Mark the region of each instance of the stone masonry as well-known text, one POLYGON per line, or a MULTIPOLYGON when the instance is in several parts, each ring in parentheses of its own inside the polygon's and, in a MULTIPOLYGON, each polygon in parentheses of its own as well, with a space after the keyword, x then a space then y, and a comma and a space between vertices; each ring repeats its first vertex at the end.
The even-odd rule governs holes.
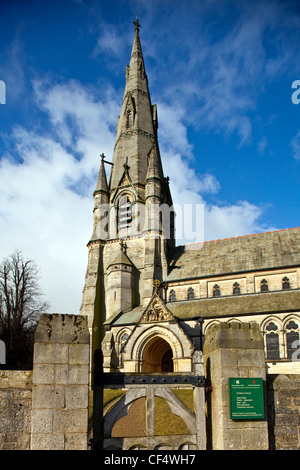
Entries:
POLYGON ((2 370, 0 372, 0 450, 30 450, 31 417, 32 387, 32 371, 2 370))
POLYGON ((42 314, 35 334, 32 403, 31 449, 36 450, 46 449, 51 450, 87 450, 88 411, 89 383, 89 335, 86 317, 71 315, 42 314))
POLYGON ((300 450, 300 375, 281 375, 273 374, 268 376, 267 380, 268 400, 269 441, 269 446, 270 450, 300 450))
POLYGON ((212 389, 208 402, 208 448, 215 450, 268 450, 268 432, 267 419, 261 420, 242 420, 236 421, 230 420, 229 405, 229 387, 228 382, 230 377, 259 378, 266 380, 263 340, 257 324, 253 323, 229 324, 222 323, 209 328, 204 347, 204 360, 206 371, 206 376, 210 381, 212 389))

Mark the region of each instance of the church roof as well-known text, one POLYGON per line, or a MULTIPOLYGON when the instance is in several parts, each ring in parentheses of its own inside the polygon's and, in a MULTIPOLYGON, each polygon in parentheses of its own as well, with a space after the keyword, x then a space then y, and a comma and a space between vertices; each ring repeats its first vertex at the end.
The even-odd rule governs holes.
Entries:
POLYGON ((170 265, 171 269, 166 280, 169 281, 184 279, 199 278, 220 275, 286 267, 300 265, 300 227, 297 228, 226 239, 204 242, 202 246, 192 245, 179 246, 174 249, 170 256, 170 265))
POLYGON ((120 264, 126 265, 133 266, 132 262, 131 262, 122 248, 121 248, 117 255, 114 259, 110 261, 109 265, 106 267, 109 267, 113 265, 120 264))
POLYGON ((116 326, 125 325, 129 325, 138 323, 141 317, 145 310, 145 306, 139 306, 127 312, 119 312, 113 315, 107 319, 104 323, 104 325, 108 325, 110 324, 116 326))

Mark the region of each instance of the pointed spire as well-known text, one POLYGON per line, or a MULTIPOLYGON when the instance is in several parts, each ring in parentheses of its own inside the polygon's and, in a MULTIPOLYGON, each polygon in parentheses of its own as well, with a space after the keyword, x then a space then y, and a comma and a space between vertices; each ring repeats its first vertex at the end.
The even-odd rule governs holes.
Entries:
POLYGON ((135 35, 132 49, 131 58, 135 54, 142 58, 143 58, 142 50, 141 45, 139 34, 139 28, 141 27, 139 23, 138 16, 133 23, 134 25, 135 23, 135 35))
MULTIPOLYGON (((144 185, 148 168, 147 157, 152 146, 152 141, 154 138, 158 149, 157 136, 157 124, 156 107, 152 106, 148 86, 148 81, 145 69, 144 61, 139 33, 140 24, 138 18, 134 21, 135 31, 131 56, 130 60, 130 64, 127 68, 125 90, 120 114, 117 127, 116 140, 113 157, 114 166, 111 173, 109 185, 110 191, 117 190, 124 171, 123 165, 127 159, 130 169, 130 174, 133 185, 144 185)), ((158 150, 156 158, 160 158, 158 150)))
POLYGON ((148 156, 148 168, 147 172, 146 181, 147 181, 154 178, 161 179, 158 162, 156 149, 155 145, 155 141, 153 139, 153 144, 148 156))
POLYGON ((135 25, 135 34, 132 49, 131 55, 130 64, 127 68, 127 84, 125 92, 130 90, 135 89, 136 86, 144 92, 149 93, 148 88, 148 82, 146 74, 142 49, 139 33, 140 24, 138 18, 133 22, 135 25))
POLYGON ((104 164, 104 159, 105 157, 103 153, 101 155, 101 163, 96 186, 94 193, 94 194, 100 192, 108 192, 108 188, 106 174, 104 164))

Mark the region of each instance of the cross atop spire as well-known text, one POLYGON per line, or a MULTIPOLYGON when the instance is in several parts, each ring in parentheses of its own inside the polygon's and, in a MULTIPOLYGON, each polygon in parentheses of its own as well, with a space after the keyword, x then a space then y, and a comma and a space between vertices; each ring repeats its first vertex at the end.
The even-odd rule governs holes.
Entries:
POLYGON ((136 10, 136 20, 132 22, 134 23, 132 24, 135 24, 135 31, 139 31, 140 26, 141 27, 139 23, 138 14, 136 10))

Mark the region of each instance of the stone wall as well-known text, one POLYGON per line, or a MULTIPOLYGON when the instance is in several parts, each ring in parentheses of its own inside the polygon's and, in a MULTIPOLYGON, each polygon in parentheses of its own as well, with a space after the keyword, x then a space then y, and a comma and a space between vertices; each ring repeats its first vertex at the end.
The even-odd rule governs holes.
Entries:
POLYGON ((268 406, 269 436, 269 448, 272 450, 300 450, 300 375, 274 375, 267 376, 268 406))
POLYGON ((0 450, 30 450, 31 417, 32 386, 32 371, 0 370, 0 450))
POLYGON ((247 295, 221 297, 217 298, 211 298, 189 301, 179 301, 167 304, 173 315, 182 320, 189 319, 196 316, 214 319, 226 316, 230 317, 260 314, 274 314, 292 312, 298 312, 300 303, 300 290, 291 290, 286 291, 259 293, 247 295))
MULTIPOLYGON (((0 370, 0 450, 58 449, 73 450, 87 449, 89 377, 89 337, 86 317, 71 315, 51 315, 43 314, 35 335, 34 371, 20 371, 0 370)), ((300 375, 265 375, 265 367, 261 336, 257 327, 253 324, 222 324, 214 326, 207 338, 204 352, 207 378, 211 380, 212 392, 207 394, 207 415, 208 448, 219 449, 253 449, 300 450, 300 375), (229 419, 228 406, 228 376, 247 377, 262 377, 266 382, 266 416, 268 420, 252 422, 233 422, 229 419)))
POLYGON ((238 283, 241 295, 246 294, 256 294, 261 292, 261 281, 266 279, 268 286, 268 292, 275 292, 282 291, 283 283, 283 278, 288 277, 291 289, 297 289, 300 287, 299 283, 300 277, 300 269, 293 268, 289 269, 282 269, 275 272, 271 271, 267 271, 256 273, 231 274, 218 277, 216 276, 204 279, 185 280, 181 280, 169 282, 168 289, 168 301, 169 299, 170 291, 173 290, 176 296, 176 301, 188 300, 188 289, 191 288, 194 290, 194 299, 204 299, 213 297, 215 284, 219 287, 221 297, 234 295, 233 287, 238 283))

